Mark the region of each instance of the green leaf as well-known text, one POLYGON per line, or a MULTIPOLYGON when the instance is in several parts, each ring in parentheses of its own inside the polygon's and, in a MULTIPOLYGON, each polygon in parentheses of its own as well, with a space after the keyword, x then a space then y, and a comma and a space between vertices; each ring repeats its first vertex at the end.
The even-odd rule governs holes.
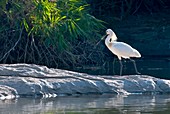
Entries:
POLYGON ((27 23, 25 18, 24 17, 23 22, 24 26, 27 32, 29 32, 29 27, 28 23, 27 23))

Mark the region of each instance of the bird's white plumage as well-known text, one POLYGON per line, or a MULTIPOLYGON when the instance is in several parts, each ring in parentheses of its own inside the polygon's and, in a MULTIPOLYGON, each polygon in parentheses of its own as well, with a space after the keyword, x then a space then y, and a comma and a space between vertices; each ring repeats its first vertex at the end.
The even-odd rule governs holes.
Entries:
POLYGON ((119 60, 121 60, 121 57, 127 59, 125 58, 136 57, 141 57, 140 53, 135 49, 133 48, 129 45, 123 42, 118 42, 114 41, 116 42, 109 44, 111 43, 106 43, 106 45, 110 51, 114 54, 118 56, 119 60))
MULTIPOLYGON (((140 58, 141 56, 141 55, 137 50, 133 48, 129 45, 123 42, 117 42, 117 37, 115 33, 110 29, 107 29, 106 32, 107 36, 108 35, 105 40, 105 44, 111 52, 117 56, 120 61, 120 63, 122 58, 129 59, 131 58, 129 57, 135 57, 140 58)), ((138 72, 136 66, 135 62, 134 64, 136 72, 138 72)))
POLYGON ((129 45, 123 42, 119 42, 115 41, 117 40, 117 38, 115 34, 111 29, 107 29, 106 34, 108 35, 106 39, 105 38, 105 43, 109 50, 114 54, 118 56, 119 60, 121 60, 121 56, 123 58, 138 57, 137 58, 141 57, 141 55, 137 50, 133 48, 129 45))

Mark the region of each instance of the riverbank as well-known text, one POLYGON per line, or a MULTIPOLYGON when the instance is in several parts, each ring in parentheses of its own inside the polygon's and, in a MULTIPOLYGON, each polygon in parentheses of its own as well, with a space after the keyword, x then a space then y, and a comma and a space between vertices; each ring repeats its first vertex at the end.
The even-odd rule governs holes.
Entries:
POLYGON ((49 68, 45 66, 41 66, 32 64, 3 64, 1 65, 0 66, 0 99, 12 99, 18 97, 52 97, 72 95, 93 94, 103 94, 107 93, 116 94, 121 94, 125 95, 134 94, 145 94, 170 93, 170 80, 160 79, 145 75, 130 75, 120 76, 92 75, 64 70, 49 68))

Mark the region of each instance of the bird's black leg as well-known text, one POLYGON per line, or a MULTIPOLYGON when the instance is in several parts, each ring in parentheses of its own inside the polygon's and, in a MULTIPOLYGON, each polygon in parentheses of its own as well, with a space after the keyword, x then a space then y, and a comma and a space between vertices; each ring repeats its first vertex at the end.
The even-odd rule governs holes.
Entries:
POLYGON ((141 74, 142 73, 138 72, 136 65, 135 60, 131 59, 129 59, 133 62, 135 70, 137 74, 141 74))
POLYGON ((113 67, 113 72, 115 75, 115 64, 116 58, 114 56, 113 67))
POLYGON ((121 60, 119 60, 120 64, 120 77, 122 74, 123 65, 121 60))

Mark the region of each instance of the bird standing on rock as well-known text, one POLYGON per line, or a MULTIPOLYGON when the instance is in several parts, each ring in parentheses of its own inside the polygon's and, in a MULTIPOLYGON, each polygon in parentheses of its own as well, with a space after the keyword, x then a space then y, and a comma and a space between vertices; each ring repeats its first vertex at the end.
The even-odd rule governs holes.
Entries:
POLYGON ((133 62, 135 70, 137 74, 140 74, 137 69, 135 61, 130 58, 130 57, 134 57, 139 58, 141 57, 141 55, 137 50, 133 48, 129 45, 123 42, 117 42, 117 37, 115 33, 110 29, 107 29, 106 31, 105 44, 110 51, 117 56, 120 62, 120 75, 122 75, 122 70, 123 66, 122 61, 121 63, 122 58, 129 59, 133 62))

